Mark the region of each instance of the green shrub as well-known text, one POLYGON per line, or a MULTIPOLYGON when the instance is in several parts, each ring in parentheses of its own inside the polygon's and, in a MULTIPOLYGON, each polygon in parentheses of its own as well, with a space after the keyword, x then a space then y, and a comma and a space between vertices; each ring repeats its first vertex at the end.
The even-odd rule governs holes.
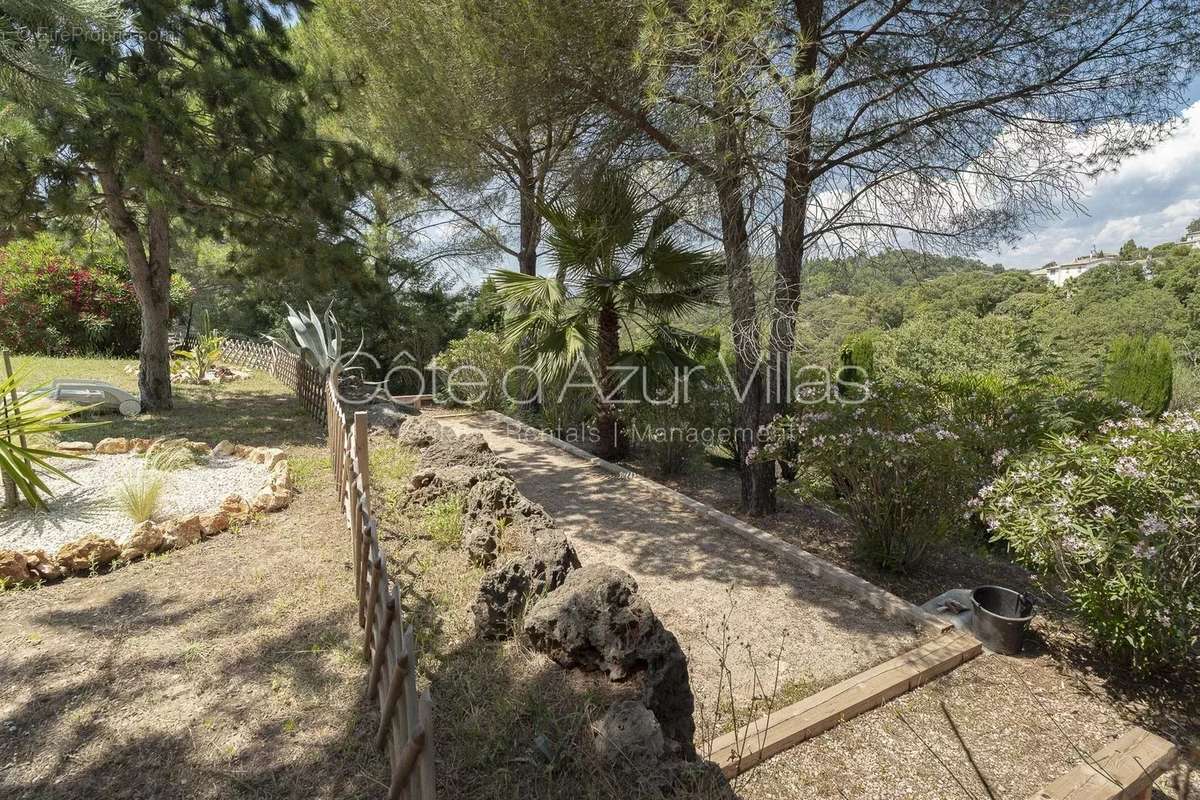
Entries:
POLYGON ((693 372, 686 380, 678 380, 674 386, 664 386, 650 395, 655 402, 638 402, 627 414, 627 432, 639 448, 648 453, 656 469, 662 474, 673 475, 685 472, 691 463, 708 449, 726 448, 728 443, 721 438, 726 389, 721 375, 706 371, 693 372))
POLYGON ((771 424, 763 450, 750 456, 793 461, 798 489, 842 512, 857 529, 860 554, 881 568, 904 572, 920 562, 931 544, 948 536, 961 519, 987 468, 987 463, 967 442, 970 433, 942 413, 936 392, 926 387, 876 382, 868 399, 858 404, 834 404, 793 417, 781 417, 771 424))
POLYGON ((1170 407, 1170 411, 1189 411, 1200 407, 1200 372, 1195 368, 1184 362, 1180 362, 1175 367, 1172 379, 1172 395, 1170 407))
POLYGON ((1104 380, 1105 393, 1112 399, 1128 403, 1147 416, 1156 418, 1167 410, 1172 398, 1173 357, 1170 343, 1164 335, 1158 334, 1148 338, 1143 335, 1122 335, 1112 341, 1105 363, 1104 380))
POLYGON ((1099 645, 1137 670, 1182 663, 1200 640, 1200 534, 1196 523, 1200 505, 1200 416, 1173 412, 1156 424, 1136 418, 1108 423, 1088 442, 1069 435, 1053 437, 1040 451, 1015 463, 1004 475, 980 491, 977 505, 995 539, 1004 541, 1022 562, 1043 574, 1058 578, 1099 645))
POLYGON ((504 410, 521 395, 517 380, 522 375, 509 372, 518 364, 513 350, 502 342, 501 337, 494 331, 476 330, 468 333, 465 337, 449 342, 445 350, 435 358, 433 364, 440 378, 438 394, 445 400, 479 410, 504 410), (511 374, 513 379, 506 388, 506 383, 511 374))
POLYGON ((855 384, 865 384, 875 376, 875 334, 869 330, 846 337, 840 352, 837 388, 839 396, 851 400, 861 399, 865 391, 855 384))

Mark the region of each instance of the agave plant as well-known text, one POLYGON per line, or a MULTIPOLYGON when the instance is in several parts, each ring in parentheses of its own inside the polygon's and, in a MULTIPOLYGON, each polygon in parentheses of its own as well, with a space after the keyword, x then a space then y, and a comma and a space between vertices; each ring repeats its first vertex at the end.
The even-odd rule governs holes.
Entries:
MULTIPOLYGON (((28 444, 46 435, 62 433, 104 423, 79 423, 66 421, 77 409, 61 409, 38 404, 43 392, 28 393, 20 402, 8 401, 0 415, 0 473, 34 509, 46 509, 44 496, 52 493, 42 478, 47 474, 71 480, 64 472, 50 463, 49 458, 84 458, 83 456, 44 449, 28 444)), ((0 380, 0 396, 11 398, 18 385, 18 375, 11 375, 0 380)))
POLYGON ((269 336, 265 337, 287 351, 303 358, 305 362, 324 373, 336 377, 342 370, 342 365, 353 360, 361 352, 362 340, 352 354, 345 358, 343 333, 330 305, 322 315, 317 315, 310 302, 307 306, 307 314, 295 310, 288 304, 284 304, 288 311, 287 320, 292 336, 283 339, 269 336))

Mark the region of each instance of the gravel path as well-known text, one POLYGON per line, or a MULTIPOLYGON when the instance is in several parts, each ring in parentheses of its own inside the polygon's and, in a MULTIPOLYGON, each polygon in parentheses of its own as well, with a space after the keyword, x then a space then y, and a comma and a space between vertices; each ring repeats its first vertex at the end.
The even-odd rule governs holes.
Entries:
POLYGON ((778 665, 781 686, 789 686, 792 701, 914 647, 924 636, 902 621, 887 618, 852 598, 803 574, 790 564, 682 506, 589 465, 574 456, 543 443, 510 437, 501 425, 485 418, 456 416, 436 420, 459 433, 479 432, 505 461, 523 493, 546 508, 572 539, 583 563, 607 562, 632 573, 652 607, 688 652, 692 685, 699 704, 714 705, 721 683, 729 684, 730 674, 723 677, 722 660, 728 666, 739 701, 748 701, 750 693, 771 695, 778 665))
MULTIPOLYGON (((36 512, 23 505, 14 512, 0 510, 0 549, 43 549, 52 553, 64 544, 92 532, 122 542, 130 535, 132 524, 110 499, 119 478, 142 468, 143 458, 135 455, 102 455, 87 461, 60 459, 56 465, 74 479, 75 483, 54 476, 45 480, 53 493, 47 512, 36 512)), ((160 506, 160 518, 210 511, 225 497, 236 492, 250 500, 267 482, 270 474, 266 467, 233 457, 210 457, 205 464, 169 473, 160 506)))

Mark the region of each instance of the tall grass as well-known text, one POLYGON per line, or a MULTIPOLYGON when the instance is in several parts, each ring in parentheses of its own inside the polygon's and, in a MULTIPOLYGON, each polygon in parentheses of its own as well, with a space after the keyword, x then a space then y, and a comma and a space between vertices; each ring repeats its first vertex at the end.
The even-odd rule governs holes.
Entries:
POLYGON ((165 487, 165 477, 162 472, 144 467, 121 475, 113 489, 112 498, 115 506, 136 525, 153 519, 159 509, 165 487))

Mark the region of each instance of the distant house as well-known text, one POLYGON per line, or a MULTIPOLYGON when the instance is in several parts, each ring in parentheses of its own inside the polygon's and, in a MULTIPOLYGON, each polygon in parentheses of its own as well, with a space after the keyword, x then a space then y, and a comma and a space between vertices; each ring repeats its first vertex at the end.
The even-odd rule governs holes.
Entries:
POLYGON ((1185 233, 1181 240, 1182 243, 1190 245, 1190 246, 1200 248, 1200 230, 1185 233))
POLYGON ((1117 256, 1103 254, 1093 249, 1090 255, 1077 258, 1073 261, 1061 264, 1054 264, 1032 271, 1032 275, 1044 277, 1056 286, 1063 286, 1068 280, 1082 275, 1099 265, 1118 261, 1117 256))

